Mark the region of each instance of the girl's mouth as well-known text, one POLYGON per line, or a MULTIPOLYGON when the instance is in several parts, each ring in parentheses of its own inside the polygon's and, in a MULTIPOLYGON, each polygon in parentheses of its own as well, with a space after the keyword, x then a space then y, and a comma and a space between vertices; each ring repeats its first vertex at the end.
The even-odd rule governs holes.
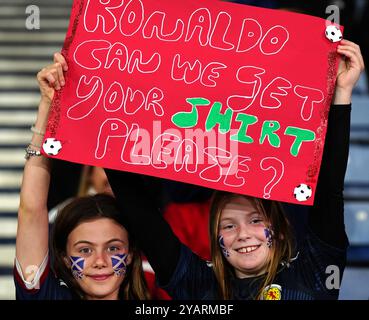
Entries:
POLYGON ((112 275, 110 274, 103 274, 101 275, 92 275, 90 276, 93 280, 98 281, 104 281, 110 277, 112 275))
POLYGON ((248 246, 242 247, 238 249, 236 249, 237 252, 242 254, 246 253, 247 254, 252 252, 256 250, 261 246, 259 245, 255 246, 248 246))

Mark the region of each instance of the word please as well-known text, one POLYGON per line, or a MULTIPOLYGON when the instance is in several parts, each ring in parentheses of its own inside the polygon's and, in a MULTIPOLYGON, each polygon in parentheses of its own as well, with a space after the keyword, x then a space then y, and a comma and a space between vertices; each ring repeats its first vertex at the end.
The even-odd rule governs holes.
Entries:
MULTIPOLYGON (((253 161, 249 155, 238 155, 237 143, 233 143, 230 147, 217 139, 211 139, 216 136, 212 133, 210 139, 196 130, 192 132, 185 133, 185 140, 178 129, 165 130, 161 133, 160 121, 155 121, 153 130, 152 134, 134 122, 130 126, 122 120, 117 118, 108 118, 100 125, 95 152, 95 158, 101 160, 106 157, 113 160, 120 155, 120 160, 126 164, 140 166, 148 166, 160 170, 167 170, 171 168, 178 172, 197 174, 201 180, 216 183, 221 182, 228 186, 239 187, 246 183, 245 177, 250 170, 249 164, 253 161)), ((254 170, 266 170, 257 163, 254 170)))

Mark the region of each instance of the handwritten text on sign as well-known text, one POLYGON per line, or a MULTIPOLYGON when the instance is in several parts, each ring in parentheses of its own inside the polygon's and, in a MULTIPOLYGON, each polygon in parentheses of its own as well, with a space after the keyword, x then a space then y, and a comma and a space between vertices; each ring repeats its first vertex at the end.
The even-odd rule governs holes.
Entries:
POLYGON ((54 99, 43 151, 60 159, 147 174, 224 190, 283 201, 312 203, 321 160, 329 107, 331 101, 337 62, 334 45, 324 37, 325 20, 292 13, 213 1, 183 1, 179 3, 167 0, 95 1, 76 0, 73 5, 71 20, 63 50, 69 65, 66 85, 54 99), (56 146, 58 139, 61 148, 56 146))

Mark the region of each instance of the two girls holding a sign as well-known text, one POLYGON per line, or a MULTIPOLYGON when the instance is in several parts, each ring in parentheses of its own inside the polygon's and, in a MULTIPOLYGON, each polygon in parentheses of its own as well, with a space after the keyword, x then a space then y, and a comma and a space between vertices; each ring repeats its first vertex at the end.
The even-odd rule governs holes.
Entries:
POLYGON ((133 233, 153 268, 160 284, 174 299, 338 299, 339 285, 345 265, 346 250, 348 243, 343 222, 343 185, 348 156, 351 94, 364 65, 359 46, 343 39, 337 51, 347 59, 340 65, 333 104, 331 108, 324 152, 314 205, 308 208, 309 214, 308 224, 302 242, 294 241, 290 225, 278 202, 219 192, 214 195, 210 214, 211 262, 205 262, 179 241, 157 209, 151 178, 129 173, 106 170, 111 185, 119 204, 119 210, 111 197, 102 195, 75 200, 58 215, 53 236, 54 261, 50 261, 48 250, 48 226, 46 202, 50 177, 50 163, 39 151, 53 93, 64 85, 63 71, 68 68, 62 55, 55 55, 57 63, 42 70, 38 76, 42 97, 31 143, 26 152, 28 160, 25 165, 18 219, 15 280, 18 299, 69 299, 74 298, 97 299, 147 299, 139 255, 134 243, 126 231, 133 233), (53 267, 57 277, 49 270, 53 267))
POLYGON ((122 212, 127 229, 134 234, 155 272, 159 283, 174 299, 267 299, 271 300, 286 299, 338 299, 339 287, 346 261, 347 237, 345 232, 343 214, 343 186, 348 156, 351 102, 352 91, 364 67, 363 59, 359 47, 350 41, 343 40, 337 50, 344 58, 340 65, 336 81, 335 95, 329 116, 329 121, 322 163, 316 192, 314 206, 307 208, 309 215, 305 234, 301 237, 303 241, 294 241, 293 231, 279 203, 271 201, 222 192, 215 193, 211 208, 209 228, 212 260, 208 262, 202 260, 178 240, 155 206, 155 189, 150 187, 152 178, 110 170, 105 170, 122 212))

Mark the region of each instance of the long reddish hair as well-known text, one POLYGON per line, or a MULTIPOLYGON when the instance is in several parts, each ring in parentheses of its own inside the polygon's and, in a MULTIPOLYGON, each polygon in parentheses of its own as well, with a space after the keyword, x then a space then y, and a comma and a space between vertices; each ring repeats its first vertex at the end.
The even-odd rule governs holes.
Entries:
MULTIPOLYGON (((267 267, 267 271, 261 286, 255 299, 262 299, 263 290, 266 286, 271 285, 278 271, 279 266, 282 261, 290 261, 293 254, 293 248, 294 242, 289 221, 285 215, 281 206, 278 202, 246 196, 242 196, 249 200, 265 218, 273 228, 273 245, 271 248, 271 257, 268 262, 267 267)), ((213 196, 211 203, 210 209, 209 228, 212 264, 215 275, 218 282, 218 293, 220 299, 232 299, 232 289, 230 283, 231 276, 234 276, 234 269, 224 257, 220 248, 218 240, 220 218, 225 205, 234 199, 242 195, 229 193, 221 191, 216 191, 213 196)))

